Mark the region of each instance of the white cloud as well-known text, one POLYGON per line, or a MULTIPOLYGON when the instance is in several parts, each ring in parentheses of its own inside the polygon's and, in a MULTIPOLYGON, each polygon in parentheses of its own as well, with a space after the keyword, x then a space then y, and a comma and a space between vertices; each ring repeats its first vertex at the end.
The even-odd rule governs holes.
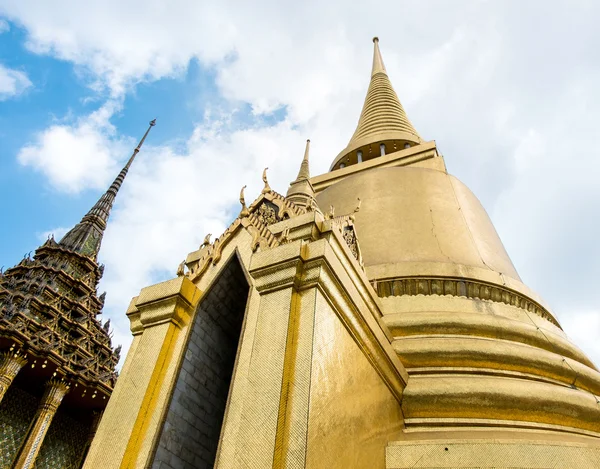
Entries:
POLYGON ((72 227, 56 227, 46 231, 38 234, 38 238, 41 242, 45 242, 51 235, 57 241, 61 239, 72 227))
POLYGON ((600 310, 595 311, 571 311, 568 315, 564 315, 562 325, 570 338, 576 344, 592 358, 596 358, 595 364, 600 367, 600 363, 597 359, 600 355, 600 341, 597 339, 600 331, 600 310))
MULTIPOLYGON (((195 2, 179 0, 168 2, 120 1, 39 3, 23 0, 3 0, 0 13, 26 28, 30 50, 74 62, 104 98, 120 97, 138 82, 182 74, 193 57, 214 70, 219 91, 227 100, 249 102, 257 116, 285 106, 287 119, 273 126, 231 130, 217 113, 197 128, 180 153, 167 145, 145 148, 120 194, 101 254, 107 265, 104 287, 109 291, 107 309, 123 338, 129 337, 123 313, 131 296, 166 269, 173 273, 179 261, 210 231, 217 235, 229 221, 241 185, 253 181, 247 196, 260 189, 260 170, 269 165, 272 186, 284 191, 297 170, 305 138, 311 137, 313 173, 323 172, 354 131, 368 82, 372 35, 379 34, 386 67, 412 121, 425 139, 436 139, 450 170, 471 187, 488 209, 523 279, 551 303, 570 333, 595 310, 600 298, 592 279, 598 278, 600 225, 591 214, 598 213, 600 157, 595 137, 600 114, 600 94, 597 89, 600 64, 595 46, 600 40, 600 32, 594 25, 600 6, 590 3, 550 11, 543 2, 378 2, 376 15, 371 5, 345 2, 195 2), (136 243, 121 242, 135 237, 136 243)), ((118 170, 114 157, 127 157, 128 150, 109 123, 111 112, 51 127, 20 154, 21 161, 43 171, 54 186, 74 192, 86 186, 101 189, 118 170)), ((600 331, 590 326, 590 337, 581 344, 598 364, 600 352, 590 344, 600 340, 600 331)))
POLYGON ((0 19, 0 34, 6 33, 6 32, 10 31, 10 27, 9 23, 5 20, 1 18, 0 19))
MULTIPOLYGON (((33 85, 25 72, 18 70, 8 68, 1 64, 0 65, 0 101, 1 101, 20 95, 33 85)), ((0 22, 0 29, 2 26, 0 22)))
POLYGON ((220 121, 199 125, 180 154, 167 147, 144 147, 130 171, 112 214, 99 259, 106 264, 105 277, 100 288, 108 292, 105 310, 120 334, 117 338, 127 345, 130 341, 127 320, 122 313, 132 296, 137 295, 141 287, 174 275, 178 265, 188 253, 198 248, 205 235, 210 232, 215 237, 221 234, 239 211, 238 197, 241 186, 247 184, 246 194, 248 202, 259 194, 262 187, 261 173, 264 167, 273 167, 270 176, 277 180, 291 180, 301 161, 303 150, 303 136, 291 129, 287 121, 271 127, 230 131, 220 121), (285 168, 284 161, 294 161, 294 167, 285 168), (124 239, 135 239, 135 243, 122 243, 124 239))
POLYGON ((109 180, 116 175, 118 166, 116 158, 123 157, 131 146, 131 141, 117 137, 115 129, 108 120, 118 105, 113 102, 109 102, 95 112, 70 124, 55 124, 35 136, 35 141, 22 148, 17 156, 21 165, 30 166, 44 174, 54 188, 65 192, 76 193, 86 189, 98 189, 105 188, 109 180))

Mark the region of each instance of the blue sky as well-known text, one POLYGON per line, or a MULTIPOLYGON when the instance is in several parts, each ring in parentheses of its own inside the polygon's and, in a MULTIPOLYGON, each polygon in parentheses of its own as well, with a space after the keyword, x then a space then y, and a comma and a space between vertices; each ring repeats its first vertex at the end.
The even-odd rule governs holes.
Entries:
POLYGON ((311 171, 322 174, 353 133, 368 84, 373 35, 379 35, 388 73, 415 127, 426 140, 436 140, 450 171, 469 186, 485 206, 523 280, 549 302, 571 337, 600 363, 600 291, 594 285, 600 274, 600 226, 593 215, 600 211, 600 151, 597 144, 597 123, 600 119, 600 58, 596 51, 600 33, 595 24, 600 8, 590 1, 548 10, 544 2, 413 2, 381 1, 377 7, 386 15, 373 15, 369 6, 342 2, 229 2, 154 1, 104 2, 0 0, 0 196, 5 202, 1 207, 0 264, 9 267, 40 244, 42 233, 67 229, 77 222, 112 181, 152 118, 159 119, 118 197, 99 258, 107 266, 101 288, 109 291, 104 316, 112 319, 115 341, 127 347, 131 337, 123 310, 142 287, 173 275, 180 261, 201 242, 207 232, 219 234, 237 213, 239 188, 246 183, 248 200, 260 191, 262 169, 268 165, 271 186, 283 193, 296 174, 307 137, 311 139, 311 171), (396 18, 428 18, 427 22, 407 20, 400 29, 396 18))
MULTIPOLYGON (((102 102, 102 95, 89 88, 91 80, 85 72, 69 62, 29 51, 25 45, 27 41, 27 30, 13 23, 7 22, 11 29, 0 36, 0 63, 25 73, 33 85, 19 96, 0 102, 0 136, 2 143, 0 158, 0 197, 11 202, 2 209, 2 218, 13 228, 4 232, 0 246, 0 259, 5 267, 16 264, 24 255, 39 246, 42 234, 58 227, 69 227, 76 223, 95 202, 103 191, 96 189, 84 189, 75 194, 62 192, 50 186, 42 174, 20 164, 17 158, 20 149, 35 139, 36 135, 55 123, 67 123, 75 121, 77 117, 95 111, 102 102)), ((224 102, 216 87, 214 70, 202 66, 197 59, 191 59, 184 73, 177 76, 140 83, 123 97, 122 109, 113 115, 111 121, 123 136, 130 137, 131 150, 144 132, 149 118, 158 118, 159 126, 154 130, 147 142, 156 145, 166 142, 175 148, 182 145, 193 131, 195 123, 202 120, 207 107, 235 107, 236 111, 230 129, 266 123, 272 124, 284 118, 285 110, 281 108, 259 118, 251 115, 250 104, 241 102, 224 102)), ((124 163, 131 152, 113 156, 124 163)))

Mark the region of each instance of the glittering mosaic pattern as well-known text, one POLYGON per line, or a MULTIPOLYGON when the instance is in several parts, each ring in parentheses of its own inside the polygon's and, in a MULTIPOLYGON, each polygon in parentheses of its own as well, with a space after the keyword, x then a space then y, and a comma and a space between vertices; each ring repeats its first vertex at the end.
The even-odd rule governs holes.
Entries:
POLYGON ((71 417, 59 409, 52 422, 42 446, 34 467, 36 469, 75 469, 81 467, 81 460, 89 432, 90 424, 81 422, 71 417))
POLYGON ((38 398, 35 397, 13 385, 7 391, 0 405, 0 469, 8 469, 11 465, 27 432, 30 423, 34 417, 38 404, 38 398))

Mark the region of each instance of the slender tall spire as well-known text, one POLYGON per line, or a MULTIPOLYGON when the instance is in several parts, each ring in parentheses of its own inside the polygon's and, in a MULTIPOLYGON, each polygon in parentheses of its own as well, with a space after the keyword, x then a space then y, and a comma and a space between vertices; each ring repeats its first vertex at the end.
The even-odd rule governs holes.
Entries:
POLYGON ((303 159, 296 180, 291 183, 286 197, 294 203, 303 207, 312 207, 315 201, 315 193, 310 180, 309 160, 310 140, 307 140, 303 159))
POLYGON ((71 229, 61 240, 59 244, 64 247, 71 250, 95 259, 99 251, 103 235, 110 213, 113 204, 117 194, 127 174, 130 167, 141 148, 151 129, 156 123, 156 118, 149 123, 149 127, 133 152, 129 160, 115 179, 109 188, 100 198, 87 214, 82 218, 81 222, 71 229))
POLYGON ((337 156, 332 165, 331 169, 336 169, 351 164, 355 164, 384 154, 403 149, 407 145, 421 144, 421 138, 409 120, 393 88, 386 71, 379 47, 379 40, 376 36, 373 40, 374 44, 373 63, 370 83, 358 124, 356 129, 346 148, 337 156))
POLYGON ((309 163, 310 140, 308 138, 306 145, 304 155, 299 172, 297 177, 297 181, 302 180, 307 180, 310 178, 309 163))
POLYGON ((373 77, 376 73, 382 73, 387 74, 383 61, 379 47, 379 41, 378 37, 374 37, 373 40, 374 44, 374 48, 373 63, 371 76, 373 77))

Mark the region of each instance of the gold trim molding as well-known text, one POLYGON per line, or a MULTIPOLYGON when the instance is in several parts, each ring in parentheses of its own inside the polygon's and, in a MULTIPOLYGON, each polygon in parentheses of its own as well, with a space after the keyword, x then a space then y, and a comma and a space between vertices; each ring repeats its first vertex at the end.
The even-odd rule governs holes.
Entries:
POLYGON ((513 290, 496 285, 470 279, 459 278, 433 277, 402 277, 391 279, 373 281, 372 284, 379 297, 400 296, 436 295, 440 296, 447 295, 489 301, 511 305, 533 313, 545 319, 562 330, 561 326, 551 313, 537 302, 513 290))

